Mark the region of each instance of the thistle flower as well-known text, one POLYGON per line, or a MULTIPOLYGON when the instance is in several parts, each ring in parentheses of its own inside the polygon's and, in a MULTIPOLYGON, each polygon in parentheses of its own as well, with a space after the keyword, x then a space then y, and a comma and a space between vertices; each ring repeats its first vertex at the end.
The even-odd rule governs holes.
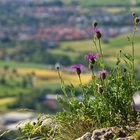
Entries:
POLYGON ((102 36, 101 31, 99 28, 95 28, 92 30, 94 34, 95 32, 97 37, 99 40, 102 36))
POLYGON ((82 64, 79 64, 71 66, 72 69, 76 69, 77 74, 80 75, 81 74, 81 70, 82 70, 84 66, 82 64))
POLYGON ((94 28, 93 31, 95 33, 101 32, 102 31, 98 28, 94 28))
POLYGON ((103 70, 99 71, 100 78, 104 80, 106 77, 107 72, 108 74, 107 70, 103 70))
POLYGON ((85 59, 89 60, 89 67, 92 71, 93 67, 93 66, 95 62, 95 58, 96 60, 99 56, 98 52, 97 54, 93 54, 89 53, 90 54, 85 55, 85 59))
POLYGON ((90 54, 85 55, 85 59, 93 61, 92 60, 96 61, 94 60, 97 59, 99 56, 98 52, 97 54, 88 53, 90 54))

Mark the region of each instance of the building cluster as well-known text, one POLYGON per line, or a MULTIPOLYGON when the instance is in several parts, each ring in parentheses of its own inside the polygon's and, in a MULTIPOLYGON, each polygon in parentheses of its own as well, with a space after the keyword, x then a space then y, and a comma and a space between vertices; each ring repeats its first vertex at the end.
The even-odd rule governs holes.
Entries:
POLYGON ((14 40, 16 39, 21 40, 31 40, 40 41, 44 40, 53 41, 74 40, 78 40, 85 39, 89 38, 91 34, 92 22, 96 20, 97 21, 99 22, 101 27, 106 35, 106 37, 120 35, 118 34, 124 33, 130 31, 129 26, 131 22, 131 18, 129 16, 118 14, 114 14, 106 12, 98 8, 94 7, 83 7, 71 5, 72 6, 63 5, 59 5, 58 3, 51 5, 37 3, 36 1, 30 1, 30 3, 25 3, 22 1, 16 3, 16 2, 11 3, 11 5, 9 6, 6 5, 10 2, 7 0, 7 3, 1 1, 1 4, 3 8, 0 8, 0 29, 1 27, 0 36, 0 41, 3 42, 14 40), (120 23, 122 23, 125 25, 121 25, 121 29, 120 27, 120 23))

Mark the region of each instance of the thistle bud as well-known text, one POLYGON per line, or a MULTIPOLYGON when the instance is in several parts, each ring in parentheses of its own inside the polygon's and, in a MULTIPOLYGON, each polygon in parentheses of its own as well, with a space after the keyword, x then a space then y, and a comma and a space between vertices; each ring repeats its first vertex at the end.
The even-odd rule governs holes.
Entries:
POLYGON ((96 28, 98 24, 99 23, 95 22, 93 24, 94 28, 96 28))
POLYGON ((91 59, 89 60, 91 64, 95 64, 95 59, 91 59))
POLYGON ((136 17, 135 20, 136 23, 139 23, 140 22, 140 18, 138 17, 136 17))
POLYGON ((98 86, 98 91, 99 93, 103 93, 103 86, 99 85, 98 86))
POLYGON ((81 69, 79 68, 77 68, 76 71, 79 76, 81 73, 81 69))
POLYGON ((96 35, 99 40, 102 36, 103 35, 99 32, 97 32, 96 35))
POLYGON ((101 77, 103 80, 106 79, 106 74, 104 72, 101 77))
POLYGON ((134 18, 136 16, 135 12, 133 12, 132 15, 134 18))
POLYGON ((128 71, 126 70, 128 69, 124 68, 124 72, 128 71))
POLYGON ((106 79, 106 74, 109 73, 105 70, 100 70, 102 71, 99 71, 100 78, 103 80, 106 79))
POLYGON ((60 68, 60 64, 58 62, 55 66, 56 70, 59 70, 60 68))
POLYGON ((103 87, 99 87, 99 92, 102 93, 103 93, 103 87))
POLYGON ((124 80, 125 82, 125 77, 124 76, 121 77, 123 82, 124 80))
POLYGON ((93 64, 89 63, 89 69, 92 70, 93 70, 94 67, 93 64))

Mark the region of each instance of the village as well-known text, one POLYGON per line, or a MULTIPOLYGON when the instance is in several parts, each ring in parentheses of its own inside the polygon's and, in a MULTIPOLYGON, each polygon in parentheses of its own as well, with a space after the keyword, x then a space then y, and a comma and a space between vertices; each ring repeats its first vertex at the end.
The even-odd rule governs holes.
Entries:
MULTIPOLYGON (((0 33, 0 38, 1 42, 8 41, 17 40, 15 39, 22 40, 27 40, 40 41, 44 40, 53 41, 58 41, 71 40, 69 41, 75 40, 88 39, 91 33, 92 23, 95 20, 99 22, 101 26, 104 30, 104 34, 106 34, 106 38, 110 37, 111 36, 116 36, 122 33, 124 33, 130 31, 129 27, 131 22, 129 19, 129 15, 121 14, 114 14, 103 10, 99 7, 83 7, 72 5, 68 5, 58 4, 57 2, 52 5, 46 4, 38 4, 32 1, 29 3, 20 2, 16 3, 11 3, 11 7, 6 7, 6 2, 2 3, 1 7, 4 7, 0 9, 2 14, 0 25, 1 30, 0 33), (123 24, 121 28, 119 26, 122 21, 123 21, 124 26, 123 24), (9 18, 6 21, 5 18, 9 18), (13 10, 13 12, 9 11, 13 10), (86 12, 81 12, 84 11, 86 12)), ((123 11, 127 11, 127 6, 123 11)))

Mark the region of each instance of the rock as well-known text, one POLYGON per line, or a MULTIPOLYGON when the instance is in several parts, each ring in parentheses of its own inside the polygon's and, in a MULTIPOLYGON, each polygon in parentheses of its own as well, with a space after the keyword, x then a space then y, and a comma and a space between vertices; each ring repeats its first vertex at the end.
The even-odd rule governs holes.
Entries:
POLYGON ((76 139, 77 140, 91 140, 92 134, 89 132, 88 132, 85 134, 80 138, 76 139))
POLYGON ((119 130, 118 135, 119 138, 123 138, 127 136, 126 135, 122 130, 119 130))
POLYGON ((133 96, 133 100, 132 104, 133 108, 137 111, 140 111, 140 89, 137 89, 139 90, 135 92, 133 96))
POLYGON ((92 136, 92 140, 113 140, 114 137, 113 130, 112 128, 101 128, 103 129, 95 130, 94 129, 92 136))
POLYGON ((132 136, 128 136, 130 137, 122 138, 118 138, 115 140, 135 140, 137 139, 132 136))
POLYGON ((91 140, 91 138, 92 134, 88 132, 82 137, 82 140, 91 140))
POLYGON ((111 130, 107 132, 103 135, 104 140, 113 140, 114 136, 113 132, 111 130))
POLYGON ((94 130, 92 136, 92 140, 100 140, 103 134, 102 130, 94 130))
POLYGON ((102 134, 105 134, 107 130, 108 131, 111 129, 102 128, 101 130, 102 134))
POLYGON ((127 140, 135 140, 137 139, 132 136, 130 136, 125 139, 127 140))
POLYGON ((114 139, 117 140, 135 140, 137 139, 132 136, 126 137, 126 134, 123 130, 116 127, 112 128, 114 127, 109 127, 111 128, 105 128, 94 130, 92 134, 88 132, 84 135, 81 137, 75 140, 114 140, 114 139), (120 137, 115 139, 115 135, 116 136, 120 137))

